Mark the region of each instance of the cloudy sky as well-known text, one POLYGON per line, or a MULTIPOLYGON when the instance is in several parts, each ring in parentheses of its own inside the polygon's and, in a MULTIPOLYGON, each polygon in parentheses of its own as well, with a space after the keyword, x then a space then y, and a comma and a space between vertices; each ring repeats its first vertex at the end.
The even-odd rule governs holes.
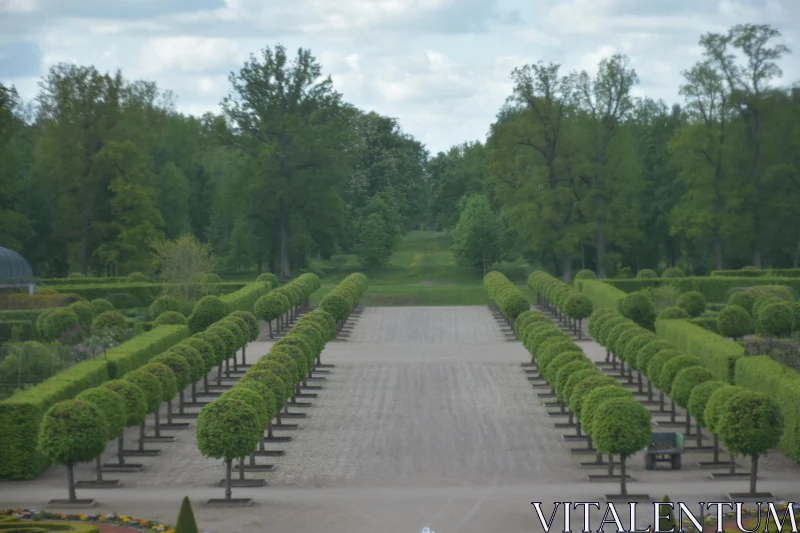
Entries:
POLYGON ((280 42, 289 49, 310 48, 347 100, 362 108, 399 118, 404 130, 427 144, 433 153, 466 140, 483 139, 496 113, 510 92, 509 74, 513 67, 542 60, 560 63, 567 69, 584 69, 591 73, 601 57, 617 52, 628 54, 642 81, 635 92, 676 103, 682 71, 699 59, 698 36, 707 31, 721 31, 742 22, 769 23, 782 30, 784 42, 796 52, 782 62, 785 83, 800 81, 800 0, 287 0, 0 0, 0 82, 15 85, 24 98, 34 97, 40 77, 56 62, 92 64, 104 71, 121 67, 126 77, 153 80, 176 93, 181 111, 198 114, 215 109, 228 90, 227 73, 238 69, 249 54, 280 42))

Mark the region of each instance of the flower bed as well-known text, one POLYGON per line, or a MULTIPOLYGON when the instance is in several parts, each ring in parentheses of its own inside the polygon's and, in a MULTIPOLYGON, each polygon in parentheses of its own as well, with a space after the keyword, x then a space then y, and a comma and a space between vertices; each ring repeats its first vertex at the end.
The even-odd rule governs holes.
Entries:
POLYGON ((0 510, 0 517, 9 516, 16 517, 23 521, 67 521, 88 523, 100 526, 101 533, 104 531, 103 525, 122 527, 127 528, 132 531, 143 531, 163 533, 176 533, 173 527, 157 521, 123 515, 115 513, 101 514, 71 514, 30 509, 0 510))

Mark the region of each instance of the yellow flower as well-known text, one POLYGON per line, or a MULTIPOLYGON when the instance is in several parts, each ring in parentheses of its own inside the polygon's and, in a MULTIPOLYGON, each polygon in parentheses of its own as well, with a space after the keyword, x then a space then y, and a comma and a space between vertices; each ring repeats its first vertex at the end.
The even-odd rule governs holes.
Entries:
POLYGON ((81 520, 84 521, 88 519, 88 516, 86 514, 82 514, 80 517, 81 520))

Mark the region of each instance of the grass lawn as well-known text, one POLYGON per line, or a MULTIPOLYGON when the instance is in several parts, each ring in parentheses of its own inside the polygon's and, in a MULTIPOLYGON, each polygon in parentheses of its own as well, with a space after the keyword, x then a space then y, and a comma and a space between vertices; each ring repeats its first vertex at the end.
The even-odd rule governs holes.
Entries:
MULTIPOLYGON (((450 248, 452 244, 451 238, 443 232, 414 231, 404 237, 387 263, 373 272, 365 272, 369 278, 369 288, 362 298, 361 303, 367 306, 396 306, 487 305, 490 301, 483 287, 481 273, 473 269, 458 265, 450 248)), ((314 264, 315 269, 326 272, 322 280, 322 288, 312 296, 312 304, 316 304, 349 273, 363 271, 355 255, 336 255, 328 261, 314 264)), ((534 269, 521 260, 511 263, 507 262, 493 265, 492 269, 503 271, 529 298, 534 295, 526 286, 527 275, 534 269)))

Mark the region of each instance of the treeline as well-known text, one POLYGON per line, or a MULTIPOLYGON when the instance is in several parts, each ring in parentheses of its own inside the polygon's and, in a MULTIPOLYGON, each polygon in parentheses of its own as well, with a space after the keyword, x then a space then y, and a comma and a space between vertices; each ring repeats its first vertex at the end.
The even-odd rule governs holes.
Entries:
POLYGON ((309 50, 300 49, 293 59, 281 45, 263 50, 230 75, 230 93, 221 103, 221 112, 195 117, 177 113, 173 94, 151 82, 127 80, 121 72, 103 73, 93 67, 64 64, 55 65, 42 80, 34 102, 22 102, 14 88, 0 85, 0 245, 21 252, 32 264, 38 277, 63 276, 71 272, 99 275, 148 271, 158 243, 188 235, 209 244, 224 270, 271 270, 286 277, 338 252, 357 252, 367 267, 381 262, 396 235, 418 224, 428 209, 429 187, 424 170, 428 155, 424 146, 402 131, 395 119, 359 110, 344 101, 309 50))
POLYGON ((589 268, 604 276, 676 266, 699 276, 713 269, 755 267, 798 267, 800 248, 800 89, 774 85, 781 74, 780 63, 790 53, 777 30, 765 25, 739 25, 722 34, 707 33, 698 40, 705 57, 683 73, 682 104, 671 106, 647 97, 634 97, 638 76, 626 57, 619 54, 600 62, 595 77, 583 72, 564 72, 559 65, 539 62, 513 70, 514 90, 498 114, 485 144, 471 142, 438 154, 428 164, 433 189, 428 223, 442 229, 454 228, 456 235, 482 235, 471 242, 487 244, 480 254, 461 254, 464 262, 479 266, 484 252, 498 261, 505 254, 495 246, 498 223, 528 260, 569 278, 576 268, 589 268), (479 203, 465 201, 475 194, 484 197, 479 203), (496 216, 486 217, 487 202, 496 216))

